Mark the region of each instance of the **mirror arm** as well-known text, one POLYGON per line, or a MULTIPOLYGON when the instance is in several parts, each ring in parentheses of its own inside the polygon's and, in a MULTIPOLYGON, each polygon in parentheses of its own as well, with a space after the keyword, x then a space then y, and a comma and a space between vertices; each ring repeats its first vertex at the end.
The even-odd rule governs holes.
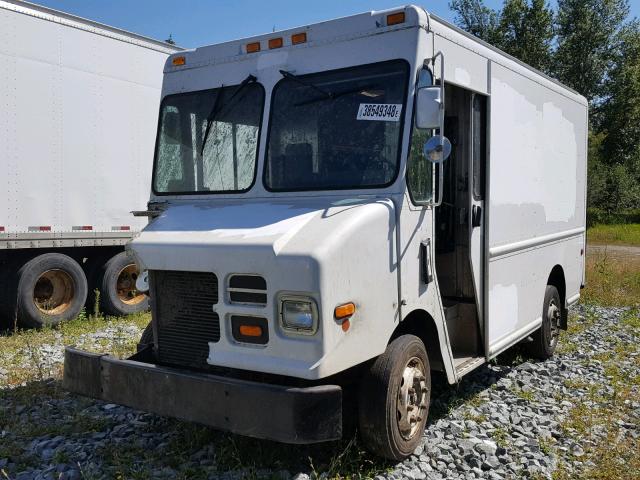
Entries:
MULTIPOLYGON (((435 63, 437 58, 440 57, 440 68, 441 72, 440 85, 441 94, 440 115, 440 120, 439 133, 441 137, 441 147, 443 146, 444 140, 445 106, 445 97, 444 74, 445 70, 444 55, 442 51, 438 51, 431 59, 434 73, 435 74, 435 63)), ((444 172, 444 162, 438 165, 438 195, 434 205, 436 207, 441 205, 443 200, 444 172)), ((434 82, 435 80, 435 75, 434 76, 434 82)))

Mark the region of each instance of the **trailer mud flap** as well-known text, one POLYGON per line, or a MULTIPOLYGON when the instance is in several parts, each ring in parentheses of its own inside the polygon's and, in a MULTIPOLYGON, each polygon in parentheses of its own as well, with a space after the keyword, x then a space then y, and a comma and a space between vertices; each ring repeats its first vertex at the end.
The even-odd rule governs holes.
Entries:
POLYGON ((90 353, 67 347, 65 357, 63 387, 69 391, 165 416, 173 417, 208 425, 218 429, 253 437, 297 444, 315 443, 339 439, 342 435, 342 388, 336 385, 327 385, 299 388, 261 383, 181 370, 133 360, 119 360, 111 356, 90 353))

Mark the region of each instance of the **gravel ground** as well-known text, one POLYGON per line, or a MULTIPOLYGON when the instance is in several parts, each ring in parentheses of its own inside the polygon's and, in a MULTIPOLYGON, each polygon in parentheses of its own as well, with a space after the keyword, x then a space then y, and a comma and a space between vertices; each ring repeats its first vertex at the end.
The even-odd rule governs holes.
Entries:
MULTIPOLYGON (((397 479, 552 478, 587 478, 640 478, 640 381, 640 323, 637 310, 619 308, 579 307, 573 311, 570 333, 561 339, 562 348, 555 358, 545 362, 530 361, 514 350, 467 376, 457 388, 447 386, 441 379, 435 378, 431 415, 422 444, 410 458, 399 464, 388 464, 363 452, 354 440, 313 447, 291 447, 219 433, 205 428, 63 393, 57 380, 49 379, 12 388, 0 387, 0 478, 21 479, 178 478, 311 478, 372 476, 397 479), (601 475, 611 470, 616 476, 601 475)), ((108 349, 113 336, 138 337, 138 326, 105 329, 84 338, 82 343, 108 349)), ((59 371, 62 343, 58 341, 35 349, 47 372, 59 371)), ((7 373, 5 359, 0 352, 0 386, 7 373)))

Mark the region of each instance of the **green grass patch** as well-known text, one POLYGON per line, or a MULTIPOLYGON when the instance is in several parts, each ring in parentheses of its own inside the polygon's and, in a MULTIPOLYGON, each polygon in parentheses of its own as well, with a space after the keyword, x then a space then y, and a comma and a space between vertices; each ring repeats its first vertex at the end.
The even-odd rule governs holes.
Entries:
POLYGON ((619 224, 607 225, 601 224, 590 227, 587 231, 587 239, 589 243, 598 244, 625 245, 631 245, 640 246, 640 224, 636 223, 634 224, 619 224))
POLYGON ((605 306, 635 306, 640 304, 640 256, 630 256, 623 258, 611 256, 606 252, 596 252, 588 255, 586 261, 586 285, 582 295, 584 301, 605 306))

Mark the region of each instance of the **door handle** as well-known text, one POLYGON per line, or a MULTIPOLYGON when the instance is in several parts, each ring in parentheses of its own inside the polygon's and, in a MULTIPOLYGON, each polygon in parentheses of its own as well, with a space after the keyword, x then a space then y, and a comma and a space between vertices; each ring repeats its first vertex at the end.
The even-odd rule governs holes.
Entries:
POLYGON ((482 213, 482 209, 483 208, 478 205, 473 205, 472 212, 472 227, 479 227, 481 224, 482 213))

